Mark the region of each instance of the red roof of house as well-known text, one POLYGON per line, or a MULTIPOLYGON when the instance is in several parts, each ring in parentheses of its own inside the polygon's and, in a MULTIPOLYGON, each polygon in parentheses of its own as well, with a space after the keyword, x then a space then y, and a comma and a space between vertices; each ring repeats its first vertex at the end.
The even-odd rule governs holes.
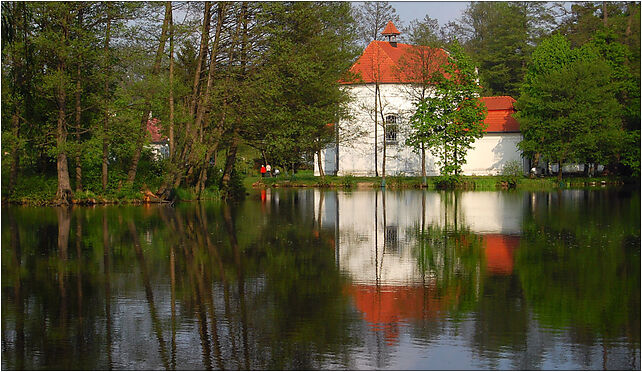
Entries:
POLYGON ((399 35, 400 33, 395 26, 392 21, 389 21, 384 29, 381 34, 384 35, 399 35))
POLYGON ((515 110, 513 104, 516 100, 509 96, 497 96, 493 97, 482 97, 481 99, 485 104, 488 110, 488 114, 484 121, 487 126, 486 132, 520 132, 520 126, 516 119, 511 115, 515 113, 515 110))
POLYGON ((393 43, 386 41, 372 41, 366 48, 360 57, 353 65, 350 70, 351 74, 357 75, 355 79, 348 81, 342 81, 341 84, 366 83, 408 83, 421 81, 421 78, 408 69, 402 69, 399 62, 405 60, 408 64, 412 64, 412 60, 419 59, 422 54, 430 57, 431 63, 436 69, 447 60, 447 53, 442 49, 415 46, 402 43, 393 43))
POLYGON ((151 137, 152 142, 159 142, 163 141, 167 139, 167 137, 162 134, 161 131, 160 120, 156 118, 153 118, 147 121, 147 130, 151 137))

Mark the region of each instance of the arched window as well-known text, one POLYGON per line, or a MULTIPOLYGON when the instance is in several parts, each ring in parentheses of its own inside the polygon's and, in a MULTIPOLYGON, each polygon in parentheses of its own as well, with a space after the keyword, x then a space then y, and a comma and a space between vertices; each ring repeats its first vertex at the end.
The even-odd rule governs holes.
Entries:
POLYGON ((385 138, 386 144, 397 144, 397 139, 398 125, 400 121, 398 116, 394 114, 389 114, 385 116, 385 138))

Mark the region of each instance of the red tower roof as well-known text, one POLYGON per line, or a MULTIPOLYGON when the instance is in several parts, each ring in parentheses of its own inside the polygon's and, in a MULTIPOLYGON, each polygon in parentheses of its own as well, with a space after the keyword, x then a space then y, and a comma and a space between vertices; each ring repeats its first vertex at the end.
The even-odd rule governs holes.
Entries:
POLYGON ((387 35, 399 35, 400 33, 395 26, 392 21, 389 21, 384 29, 381 34, 382 35, 386 36, 387 35))

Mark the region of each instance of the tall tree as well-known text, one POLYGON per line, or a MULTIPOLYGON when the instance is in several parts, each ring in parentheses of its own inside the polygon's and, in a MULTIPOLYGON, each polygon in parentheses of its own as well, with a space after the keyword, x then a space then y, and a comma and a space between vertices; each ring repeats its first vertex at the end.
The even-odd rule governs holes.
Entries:
POLYGON ((517 2, 472 2, 458 21, 450 24, 451 31, 462 40, 464 47, 478 65, 484 94, 489 95, 506 95, 517 96, 525 73, 527 63, 534 46, 542 36, 548 33, 555 26, 553 8, 550 4, 517 2))
POLYGON ((560 35, 555 35, 542 43, 533 54, 533 60, 529 67, 521 95, 516 105, 524 139, 518 144, 524 153, 530 156, 540 153, 550 160, 559 164, 558 179, 562 179, 562 165, 568 161, 603 161, 611 157, 621 132, 621 119, 618 115, 620 108, 614 94, 614 87, 611 81, 611 69, 591 47, 572 50, 567 39, 560 35))
POLYGON ((434 95, 425 98, 415 103, 416 109, 410 121, 412 132, 407 140, 407 144, 416 148, 425 144, 438 159, 441 175, 459 175, 466 156, 467 150, 471 148, 473 143, 483 135, 486 112, 484 105, 479 99, 481 88, 478 82, 475 66, 456 41, 452 46, 446 62, 441 64, 440 68, 441 74, 435 74, 431 76, 434 80, 434 95))
MULTIPOLYGON (((144 141, 147 134, 147 125, 151 111, 151 105, 149 93, 145 93, 145 105, 140 122, 140 130, 137 136, 134 152, 129 170, 127 176, 127 184, 132 185, 136 176, 136 175, 144 141)), ((155 76, 159 74, 161 66, 161 61, 165 46, 166 41, 169 35, 168 29, 169 27, 169 20, 171 16, 171 5, 165 4, 165 14, 161 31, 160 39, 156 53, 153 66, 150 75, 155 76)))
POLYGON ((360 41, 365 45, 374 40, 383 40, 380 33, 389 21, 391 21, 400 26, 400 17, 396 14, 396 10, 389 2, 383 1, 377 1, 375 2, 362 2, 354 8, 354 17, 357 23, 357 31, 360 41))

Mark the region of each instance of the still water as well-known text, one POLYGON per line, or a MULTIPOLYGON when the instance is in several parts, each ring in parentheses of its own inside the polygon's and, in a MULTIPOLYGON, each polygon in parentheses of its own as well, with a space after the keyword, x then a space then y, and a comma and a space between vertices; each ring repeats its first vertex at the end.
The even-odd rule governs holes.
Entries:
POLYGON ((146 369, 299 369, 521 369, 640 369, 640 192, 616 189, 533 192, 324 191, 308 189, 259 191, 238 204, 195 203, 166 206, 123 206, 60 208, 2 207, 2 362, 2 369, 146 369))

